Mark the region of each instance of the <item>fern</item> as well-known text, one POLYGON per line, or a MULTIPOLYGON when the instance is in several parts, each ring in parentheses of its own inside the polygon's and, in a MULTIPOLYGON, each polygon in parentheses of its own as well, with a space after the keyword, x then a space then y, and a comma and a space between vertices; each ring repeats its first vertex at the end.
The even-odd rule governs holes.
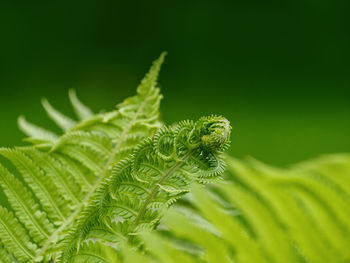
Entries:
POLYGON ((147 254, 142 254, 127 246, 123 250, 124 262, 185 262, 189 263, 200 262, 292 262, 314 263, 323 262, 349 262, 350 258, 349 248, 350 244, 350 236, 348 232, 350 228, 349 213, 350 182, 349 178, 350 156, 338 154, 317 159, 297 165, 287 170, 274 168, 252 160, 245 162, 228 157, 226 159, 228 165, 226 181, 217 183, 215 187, 210 190, 197 187, 192 191, 193 195, 186 207, 181 206, 168 212, 163 221, 165 230, 141 234, 147 250, 147 254))
POLYGON ((64 115, 53 107, 45 98, 41 101, 48 115, 63 132, 58 134, 31 123, 22 115, 18 120, 19 128, 29 137, 24 139, 32 145, 23 147, 0 148, 0 155, 8 160, 0 165, 0 185, 8 200, 8 206, 0 206, 0 262, 85 262, 89 263, 176 262, 247 262, 291 262, 310 263, 327 262, 344 263, 350 260, 348 249, 350 245, 350 182, 349 178, 350 156, 339 154, 313 160, 284 169, 268 166, 252 159, 241 161, 222 154, 229 144, 230 124, 225 118, 217 116, 203 117, 196 122, 184 121, 172 126, 164 126, 159 117, 159 107, 162 96, 157 85, 158 74, 165 55, 163 53, 137 88, 137 94, 120 104, 111 112, 95 114, 77 98, 75 91, 71 90, 68 95, 78 120, 64 115), (217 182, 206 187, 202 184, 217 182), (222 177, 226 180, 216 180, 222 177))
POLYGON ((12 262, 13 260, 12 256, 9 254, 7 250, 1 242, 0 244, 0 262, 4 263, 8 262, 12 262))
POLYGON ((32 195, 23 185, 20 181, 16 178, 5 168, 0 165, 0 173, 1 177, 0 182, 1 186, 4 190, 12 207, 16 212, 16 214, 19 219, 25 226, 28 230, 34 241, 38 244, 42 244, 43 241, 48 238, 53 231, 53 225, 49 221, 45 213, 40 213, 39 208, 39 204, 34 200, 32 195))
POLYGON ((32 146, 0 149, 0 154, 10 161, 23 179, 19 180, 4 166, 0 166, 0 183, 9 201, 11 209, 1 208, 1 229, 0 238, 5 247, 1 255, 5 258, 9 255, 20 262, 28 262, 55 259, 58 253, 57 247, 80 214, 84 207, 104 180, 111 175, 114 164, 127 157, 143 139, 153 134, 161 125, 159 118, 159 105, 162 98, 157 83, 158 72, 166 54, 162 54, 152 67, 137 89, 137 94, 118 105, 116 110, 110 112, 93 115, 92 111, 78 100, 74 91, 70 91, 69 96, 75 111, 80 121, 76 121, 64 115, 55 109, 45 98, 42 102, 45 109, 49 116, 64 132, 61 136, 29 122, 22 115, 18 121, 20 129, 30 137, 26 139, 32 146))
POLYGON ((197 123, 186 121, 181 123, 175 128, 166 127, 157 132, 152 139, 147 139, 136 148, 131 158, 122 162, 114 167, 112 174, 98 190, 95 198, 79 220, 77 227, 72 230, 72 234, 67 238, 62 259, 63 262, 71 262, 80 243, 89 238, 96 238, 103 239, 114 244, 126 240, 133 242, 134 238, 141 229, 151 229, 155 227, 159 220, 162 208, 169 206, 185 193, 189 191, 189 186, 192 181, 205 182, 213 179, 222 174, 223 170, 223 162, 220 156, 222 151, 227 147, 230 131, 230 126, 227 120, 221 117, 212 116, 200 119, 197 123))
POLYGON ((10 170, 0 165, 0 184, 8 198, 11 211, 1 207, 0 220, 3 227, 0 233, 0 239, 5 246, 3 255, 11 257, 16 261, 22 262, 62 260, 72 262, 78 260, 103 260, 97 254, 107 250, 110 256, 114 257, 114 250, 110 248, 118 245, 120 241, 127 240, 136 246, 140 241, 136 235, 142 229, 154 229, 164 210, 189 190, 189 186, 194 180, 203 183, 213 181, 223 173, 224 169, 221 153, 227 147, 230 133, 230 125, 225 118, 213 116, 201 119, 196 123, 189 121, 182 122, 176 127, 163 127, 159 119, 159 105, 162 97, 156 85, 159 70, 164 58, 163 53, 137 88, 137 95, 127 99, 111 112, 93 115, 92 111, 79 101, 74 91, 70 91, 69 96, 79 121, 73 119, 64 115, 57 110, 44 98, 42 103, 48 115, 62 130, 63 134, 59 135, 30 123, 22 116, 18 120, 21 130, 30 137, 26 139, 32 146, 0 149, 0 154, 13 165, 10 170), (14 169, 21 175, 21 180, 9 171, 14 169), (88 243, 90 239, 102 241, 102 243, 88 243))

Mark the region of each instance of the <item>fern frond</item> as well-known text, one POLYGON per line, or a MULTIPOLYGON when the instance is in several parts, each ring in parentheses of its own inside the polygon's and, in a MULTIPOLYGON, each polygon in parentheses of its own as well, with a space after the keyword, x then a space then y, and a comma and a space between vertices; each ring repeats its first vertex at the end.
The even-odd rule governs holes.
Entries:
MULTIPOLYGON (((139 142, 153 134, 160 125, 159 116, 159 103, 162 97, 157 86, 156 78, 164 58, 164 54, 154 64, 145 79, 139 86, 137 95, 127 100, 114 111, 95 115, 78 100, 74 92, 70 91, 70 100, 81 122, 77 122, 56 110, 44 98, 43 105, 49 116, 65 133, 60 137, 56 136, 42 128, 26 122, 24 118, 19 118, 19 126, 31 137, 26 140, 32 142, 34 146, 22 147, 11 149, 0 149, 0 153, 12 163, 24 180, 25 184, 13 177, 4 167, 1 171, 0 183, 3 189, 8 197, 17 219, 33 241, 37 243, 34 257, 43 259, 44 261, 55 260, 63 239, 75 221, 81 215, 82 210, 104 180, 110 176, 113 165, 130 154, 135 148, 139 142)), ((15 261, 25 262, 24 258, 18 258, 16 254, 12 254, 15 261)))
POLYGON ((350 215, 348 210, 350 206, 348 201, 350 183, 349 176, 350 155, 333 155, 296 165, 287 170, 268 166, 254 160, 243 162, 227 156, 226 160, 228 167, 226 181, 217 183, 214 187, 205 189, 197 186, 192 189, 189 201, 190 208, 184 208, 178 207, 168 212, 162 221, 162 231, 156 231, 142 235, 146 253, 142 253, 128 249, 120 251, 125 257, 127 263, 140 262, 179 262, 183 261, 193 263, 202 262, 284 262, 289 263, 347 262, 350 258, 349 248, 350 242, 347 229, 350 225, 349 221, 341 221, 350 215), (192 250, 179 246, 177 242, 198 246, 199 250, 192 250), (235 212, 230 211, 229 207, 234 207, 235 212), (343 182, 341 186, 336 182, 343 182), (127 256, 132 253, 132 257, 127 256))
MULTIPOLYGON (((279 171, 260 164, 255 161, 253 163, 254 167, 258 167, 262 174, 264 174, 269 171, 268 179, 270 184, 275 184, 291 194, 300 211, 301 215, 305 217, 305 213, 309 214, 307 218, 310 223, 310 227, 313 231, 309 235, 315 240, 313 246, 307 250, 305 250, 305 254, 312 259, 322 259, 320 257, 332 259, 350 243, 349 232, 349 224, 347 219, 350 212, 350 207, 346 197, 350 194, 339 191, 328 179, 336 176, 320 176, 307 170, 298 169, 298 172, 291 171, 287 172, 279 171), (327 252, 323 249, 327 248, 327 252)), ((348 180, 343 180, 344 185, 348 184, 348 180)))
MULTIPOLYGON (((227 160, 230 167, 230 178, 244 187, 249 195, 255 195, 268 214, 267 220, 273 220, 275 225, 273 233, 278 234, 278 230, 283 232, 277 236, 286 238, 285 242, 280 242, 277 247, 271 241, 260 239, 266 249, 270 248, 270 254, 282 257, 281 248, 289 243, 292 244, 300 258, 310 262, 320 262, 324 261, 342 262, 340 258, 346 257, 346 248, 350 243, 347 232, 350 223, 340 220, 349 214, 349 203, 344 203, 344 194, 328 182, 339 176, 343 178, 343 185, 349 185, 350 181, 340 173, 330 173, 323 169, 324 166, 332 166, 332 158, 312 161, 319 171, 323 173, 323 179, 311 169, 307 169, 301 165, 294 169, 285 170, 271 167, 252 160, 247 165, 231 158, 227 160)), ((250 224, 254 231, 263 231, 266 226, 262 217, 256 222, 250 224)), ((343 162, 339 167, 345 167, 349 159, 343 158, 343 162)), ((242 203, 238 195, 234 203, 242 203)), ((255 211, 255 206, 244 205, 255 211)), ((258 218, 254 212, 254 219, 258 218)), ((269 233, 270 239, 273 235, 269 233)), ((243 213, 248 215, 248 211, 243 213)))
MULTIPOLYGON (((66 238, 66 244, 62 258, 62 262, 72 262, 72 256, 79 252, 79 244, 86 240, 95 225, 103 223, 111 229, 118 228, 118 223, 127 225, 120 234, 132 242, 139 231, 154 228, 159 220, 162 210, 167 207, 189 190, 189 186, 192 182, 201 180, 204 161, 208 162, 204 165, 209 173, 218 169, 212 165, 223 166, 211 160, 219 160, 218 156, 229 141, 230 127, 226 119, 221 117, 212 116, 200 119, 197 123, 189 122, 182 122, 176 129, 168 128, 161 130, 154 136, 153 140, 147 139, 135 149, 131 159, 120 163, 114 169, 111 176, 97 192, 96 196, 84 212, 83 216, 79 221, 76 228, 72 230, 72 234, 66 238), (207 142, 217 141, 219 135, 223 136, 215 147, 207 148, 207 142), (112 221, 116 217, 122 220, 116 224, 112 221), (198 164, 197 159, 201 159, 201 168, 198 164), (188 173, 183 174, 181 168, 188 173), (203 136, 206 141, 203 143, 203 136)), ((211 176, 217 175, 216 171, 211 176)))
MULTIPOLYGON (((208 231, 199 224, 195 224, 195 222, 191 221, 185 216, 179 213, 172 213, 170 212, 167 216, 165 220, 166 223, 171 229, 174 234, 191 240, 201 247, 205 253, 197 255, 197 257, 201 255, 204 262, 223 262, 230 263, 232 262, 228 256, 229 252, 228 248, 225 246, 225 242, 222 242, 221 237, 214 235, 208 231), (179 224, 181 221, 181 225, 179 224)), ((171 246, 169 246, 167 253, 171 250, 171 246)), ((189 254, 183 251, 183 255, 189 254)))

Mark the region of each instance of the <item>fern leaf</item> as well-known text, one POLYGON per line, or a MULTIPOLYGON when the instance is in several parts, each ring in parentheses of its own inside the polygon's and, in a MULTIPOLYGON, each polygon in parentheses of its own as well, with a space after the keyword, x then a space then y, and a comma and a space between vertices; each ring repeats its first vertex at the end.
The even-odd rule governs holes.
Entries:
POLYGON ((149 72, 141 82, 142 83, 138 86, 137 91, 140 95, 147 95, 150 91, 151 90, 156 88, 158 77, 161 66, 163 64, 165 56, 166 56, 166 52, 163 52, 157 61, 154 62, 149 72))
POLYGON ((32 138, 32 139, 41 140, 39 141, 44 142, 48 141, 51 142, 58 140, 58 136, 52 132, 38 126, 27 121, 24 116, 20 116, 18 119, 18 125, 21 131, 32 138))
MULTIPOLYGON (((181 262, 184 263, 193 263, 194 259, 191 255, 181 250, 168 241, 166 238, 163 238, 159 235, 155 235, 147 232, 142 234, 142 239, 148 244, 148 249, 152 251, 154 257, 158 258, 160 262, 175 263, 181 262)), ((125 261, 130 263, 135 262, 131 259, 127 255, 126 257, 128 260, 125 261)), ((143 258, 136 262, 143 262, 147 259, 143 258)), ((216 261, 219 262, 224 262, 228 260, 224 259, 224 261, 216 261)), ((191 231, 192 233, 193 229, 192 227, 191 231)), ((208 239, 205 240, 208 241, 208 239)))
POLYGON ((42 99, 42 104, 48 115, 63 131, 67 131, 71 128, 76 124, 76 122, 70 118, 64 115, 51 106, 47 99, 42 99))
MULTIPOLYGON (((325 260, 335 262, 342 262, 342 258, 346 255, 345 251, 350 242, 346 233, 349 226, 349 224, 341 220, 344 216, 349 215, 349 207, 348 203, 344 203, 344 198, 349 193, 339 191, 329 181, 338 176, 337 173, 327 173, 324 169, 321 177, 309 168, 300 165, 297 169, 291 169, 288 171, 271 167, 251 160, 248 165, 231 158, 228 160, 231 179, 248 189, 249 193, 258 197, 261 203, 265 206, 265 210, 270 214, 270 220, 275 221, 274 233, 278 233, 281 228, 287 241, 279 243, 279 252, 281 246, 288 243, 293 244, 301 259, 311 262, 321 262, 325 260), (342 216, 339 215, 341 210, 342 216), (327 195, 327 199, 323 198, 327 195)), ((262 231, 266 228, 262 218, 252 225, 254 231, 262 231)), ((330 166, 332 162, 332 158, 324 162, 313 160, 315 167, 330 166)), ((241 199, 231 196, 231 200, 240 203, 241 199)), ((266 241, 264 247, 268 248, 273 243, 266 241)), ((344 178, 343 185, 349 185, 350 181, 344 178)), ((342 165, 344 168, 347 162, 344 157, 342 165)), ((246 204, 245 208, 250 207, 253 211, 255 207, 246 204)), ((273 253, 277 257, 276 248, 273 253)), ((248 210, 243 213, 249 215, 248 210)), ((255 213, 254 218, 258 218, 255 213)))
POLYGON ((203 254, 204 258, 202 259, 206 262, 232 262, 228 256, 229 251, 224 242, 221 242, 220 237, 216 236, 202 228, 201 225, 195 225, 194 222, 189 221, 187 217, 178 213, 170 213, 166 216, 166 222, 172 230, 175 233, 180 236, 189 238, 189 239, 194 241, 198 245, 202 246, 206 253, 203 254), (177 224, 181 221, 181 225, 177 224))
POLYGON ((51 178, 44 175, 40 169, 35 165, 33 161, 24 154, 18 150, 4 149, 0 149, 0 154, 9 159, 16 167, 23 177, 26 182, 30 187, 40 201, 43 207, 47 213, 49 217, 57 224, 63 221, 66 217, 69 208, 64 200, 61 199, 56 189, 55 188, 51 178))
POLYGON ((63 154, 69 159, 73 160, 79 163, 84 167, 90 172, 94 174, 95 177, 98 177, 102 175, 102 177, 107 176, 104 169, 105 160, 103 159, 90 149, 86 148, 85 149, 79 145, 66 145, 66 146, 59 149, 59 152, 63 154))
POLYGON ((31 238, 38 244, 42 244, 43 240, 47 239, 49 235, 53 232, 53 225, 49 221, 45 213, 39 209, 39 205, 35 201, 32 196, 32 195, 21 182, 12 175, 7 169, 0 165, 0 184, 4 191, 12 208, 13 208, 15 212, 17 217, 20 221, 29 231, 31 238))
POLYGON ((91 188, 93 182, 95 178, 92 174, 85 170, 75 162, 72 160, 59 153, 55 152, 50 154, 62 164, 62 168, 75 179, 75 182, 77 182, 84 193, 88 192, 91 188))
POLYGON ((45 176, 49 177, 54 183, 60 193, 60 195, 74 204, 80 203, 82 197, 81 194, 81 189, 75 180, 67 170, 62 165, 59 160, 55 159, 51 154, 43 153, 35 149, 26 149, 22 151, 37 163, 35 164, 38 165, 45 174, 45 176))
POLYGON ((12 213, 7 210, 6 208, 0 207, 0 230, 1 240, 11 254, 15 256, 20 262, 29 262, 35 260, 35 254, 37 249, 36 245, 30 242, 30 238, 26 233, 24 228, 20 225, 12 213))
MULTIPOLYGON (((307 218, 302 210, 300 210, 299 205, 289 196, 282 192, 280 188, 272 187, 258 175, 262 172, 256 173, 251 169, 246 172, 242 171, 234 174, 241 177, 248 172, 250 176, 245 176, 244 181, 250 181, 254 183, 256 187, 259 187, 258 193, 265 199, 267 204, 271 204, 271 207, 266 206, 266 209, 272 209, 270 212, 271 216, 275 215, 279 215, 280 219, 276 218, 273 220, 281 220, 285 224, 286 224, 289 230, 287 234, 292 242, 300 245, 303 249, 300 256, 306 258, 312 262, 318 262, 327 255, 322 255, 323 251, 322 240, 318 237, 317 230, 314 223, 307 218)), ((264 225, 259 222, 259 225, 254 227, 258 230, 264 230, 264 225)), ((233 167, 234 162, 230 161, 230 166, 233 167)), ((242 168, 244 169, 244 164, 242 168)))
POLYGON ((13 262, 14 260, 10 254, 1 242, 0 244, 0 262, 3 263, 13 262))
POLYGON ((327 178, 322 179, 314 174, 299 170, 298 173, 289 172, 287 176, 281 176, 284 172, 272 169, 255 161, 252 164, 264 173, 269 172, 269 179, 284 189, 288 189, 293 196, 294 201, 299 207, 303 207, 305 211, 301 208, 301 213, 309 213, 308 219, 311 221, 311 227, 314 231, 310 235, 316 239, 313 246, 304 253, 314 253, 309 256, 315 258, 318 256, 325 258, 329 257, 330 260, 337 255, 340 251, 344 251, 346 244, 350 244, 349 234, 343 234, 348 233, 349 229, 346 218, 350 213, 349 204, 344 198, 343 193, 333 188, 333 185, 327 183, 327 178), (317 251, 326 248, 328 248, 327 253, 317 251), (314 249, 318 245, 319 249, 314 249), (323 222, 321 224, 314 222, 323 222))
POLYGON ((50 151, 54 151, 65 145, 73 145, 80 144, 80 146, 88 148, 100 155, 105 159, 109 157, 111 153, 112 147, 112 143, 110 139, 104 135, 100 133, 94 132, 88 132, 77 131, 64 134, 59 140, 50 151))
POLYGON ((91 109, 90 109, 79 100, 74 89, 70 89, 72 90, 69 90, 69 98, 76 114, 80 120, 84 120, 89 118, 93 116, 94 114, 91 109))
POLYGON ((102 245, 101 243, 89 241, 89 242, 83 244, 80 248, 79 254, 74 255, 72 259, 76 262, 93 263, 113 263, 111 262, 117 263, 117 260, 115 251, 110 247, 102 245))
POLYGON ((125 260, 120 262, 137 263, 141 262, 146 263, 152 263, 155 261, 153 261, 147 257, 146 257, 143 255, 142 255, 132 247, 127 245, 124 245, 122 250, 124 258, 124 259, 125 260))

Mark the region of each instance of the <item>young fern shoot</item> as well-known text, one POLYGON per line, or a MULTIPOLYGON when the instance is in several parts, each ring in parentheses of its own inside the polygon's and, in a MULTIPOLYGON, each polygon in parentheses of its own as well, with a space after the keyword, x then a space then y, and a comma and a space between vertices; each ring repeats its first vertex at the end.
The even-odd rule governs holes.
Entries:
POLYGON ((136 246, 139 242, 137 235, 141 230, 154 229, 158 224, 163 209, 170 206, 179 198, 189 191, 192 182, 206 183, 219 177, 224 172, 224 163, 222 159, 222 154, 229 144, 231 126, 225 118, 218 116, 202 117, 197 123, 190 121, 181 122, 176 128, 165 127, 158 131, 152 138, 146 139, 136 148, 130 158, 114 166, 112 174, 99 189, 79 220, 76 226, 65 240, 61 261, 66 262, 80 262, 79 258, 87 259, 85 253, 79 254, 79 247, 88 240, 92 239, 116 246, 121 242, 126 241, 136 246))

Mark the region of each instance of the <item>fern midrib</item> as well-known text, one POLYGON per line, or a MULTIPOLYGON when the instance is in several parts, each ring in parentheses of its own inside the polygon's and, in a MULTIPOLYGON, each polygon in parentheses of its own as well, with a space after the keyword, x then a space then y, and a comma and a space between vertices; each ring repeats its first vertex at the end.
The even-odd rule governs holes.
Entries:
MULTIPOLYGON (((159 188, 159 186, 163 183, 178 169, 191 157, 195 150, 191 150, 182 158, 177 161, 168 171, 164 173, 158 182, 154 185, 152 189, 148 195, 138 214, 133 223, 134 229, 137 227, 140 221, 143 217, 146 211, 147 207, 152 200, 156 194, 159 188)), ((130 243, 134 237, 134 235, 130 235, 129 238, 130 243)))
MULTIPOLYGON (((91 197, 95 192, 107 175, 109 167, 112 164, 116 154, 117 154, 118 150, 122 143, 125 137, 135 123, 140 114, 145 106, 148 99, 144 99, 139 108, 127 127, 122 133, 118 141, 114 147, 108 160, 104 166, 101 176, 97 179, 96 183, 92 187, 90 191, 89 191, 81 202, 76 208, 75 212, 73 212, 71 216, 67 218, 67 219, 48 239, 40 250, 39 255, 45 251, 53 240, 55 239, 57 235, 67 227, 81 211, 84 205, 91 197)), ((152 86, 145 97, 147 98, 150 94, 154 87, 152 86)))
POLYGON ((29 251, 28 250, 28 249, 23 246, 12 233, 12 231, 8 229, 6 222, 5 224, 3 220, 1 220, 1 222, 4 228, 11 237, 12 240, 16 242, 16 243, 21 249, 28 257, 33 259, 34 257, 34 255, 29 251))

